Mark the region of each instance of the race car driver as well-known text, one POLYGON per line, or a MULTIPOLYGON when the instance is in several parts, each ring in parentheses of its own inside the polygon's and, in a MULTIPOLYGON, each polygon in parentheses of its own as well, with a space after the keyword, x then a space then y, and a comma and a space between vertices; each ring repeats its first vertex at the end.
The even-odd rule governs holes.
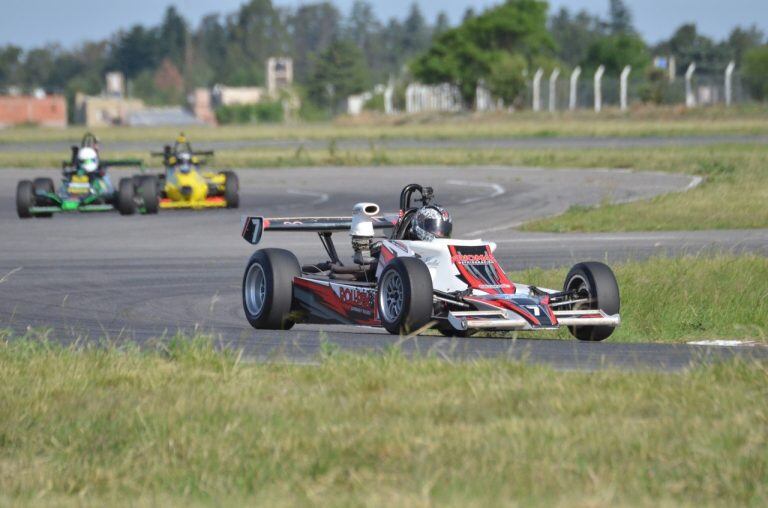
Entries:
POLYGON ((450 238, 452 231, 452 220, 449 213, 446 209, 436 205, 428 205, 417 210, 411 222, 411 236, 413 240, 431 241, 437 238, 450 238))

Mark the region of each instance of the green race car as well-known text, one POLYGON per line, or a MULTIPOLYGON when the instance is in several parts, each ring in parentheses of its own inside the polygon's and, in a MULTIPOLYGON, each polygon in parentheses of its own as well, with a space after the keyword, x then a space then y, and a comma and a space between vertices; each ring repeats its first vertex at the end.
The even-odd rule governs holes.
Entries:
POLYGON ((52 178, 37 178, 32 181, 25 180, 18 182, 16 198, 17 210, 19 218, 50 217, 57 212, 96 212, 117 210, 121 215, 130 215, 135 213, 154 214, 159 210, 159 200, 156 180, 139 175, 129 178, 121 178, 116 189, 112 184, 107 172, 110 167, 136 167, 143 172, 143 162, 137 159, 103 160, 99 158, 99 142, 93 134, 87 133, 79 146, 73 146, 71 159, 62 163, 63 176, 61 185, 56 192, 52 178))

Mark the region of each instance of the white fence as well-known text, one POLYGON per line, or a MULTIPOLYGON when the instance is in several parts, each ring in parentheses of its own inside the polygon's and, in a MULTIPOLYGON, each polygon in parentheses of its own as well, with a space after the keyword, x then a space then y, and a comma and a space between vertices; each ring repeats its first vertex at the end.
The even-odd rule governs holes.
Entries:
MULTIPOLYGON (((747 100, 735 71, 735 63, 731 62, 721 74, 699 74, 695 62, 689 65, 683 77, 675 80, 672 74, 662 82, 650 82, 629 66, 625 66, 618 75, 606 75, 606 68, 601 65, 588 77, 579 66, 566 75, 558 67, 547 73, 541 68, 536 69, 522 98, 523 107, 529 107, 535 112, 586 109, 591 109, 599 113, 607 106, 617 107, 621 110, 627 110, 633 102, 645 101, 669 104, 683 104, 689 108, 720 103, 730 106, 735 102, 743 102, 747 100)), ((410 114, 426 112, 457 112, 466 109, 458 87, 450 84, 430 85, 412 83, 405 89, 405 112, 410 114)), ((503 109, 505 105, 491 94, 482 83, 477 87, 473 107, 474 111, 491 111, 503 109)), ((393 103, 394 88, 391 83, 385 90, 385 114, 397 113, 393 103)), ((350 114, 358 114, 367 96, 363 95, 350 97, 348 110, 350 114)))

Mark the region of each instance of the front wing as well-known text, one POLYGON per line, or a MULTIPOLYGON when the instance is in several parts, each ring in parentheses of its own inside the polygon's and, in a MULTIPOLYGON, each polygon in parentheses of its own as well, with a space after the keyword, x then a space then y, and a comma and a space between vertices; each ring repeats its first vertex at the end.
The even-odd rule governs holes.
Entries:
POLYGON ((224 197, 215 196, 213 197, 209 197, 204 200, 194 201, 191 200, 187 201, 176 201, 166 198, 162 199, 160 202, 160 208, 165 209, 195 209, 218 208, 226 208, 227 204, 224 197))

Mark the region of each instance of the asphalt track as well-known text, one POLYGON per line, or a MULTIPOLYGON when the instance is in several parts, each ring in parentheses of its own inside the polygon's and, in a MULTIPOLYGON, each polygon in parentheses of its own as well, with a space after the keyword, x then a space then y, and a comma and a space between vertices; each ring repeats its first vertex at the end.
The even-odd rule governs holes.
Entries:
MULTIPOLYGON (((609 170, 551 170, 499 167, 383 167, 379 168, 311 168, 241 171, 241 209, 199 212, 167 211, 155 216, 120 217, 117 213, 60 215, 52 219, 21 220, 16 217, 14 199, 15 183, 22 178, 58 175, 55 170, 0 170, 0 325, 22 332, 28 328, 51 328, 50 336, 62 342, 110 340, 143 343, 180 332, 209 331, 224 345, 237 347, 253 358, 285 358, 295 361, 313 361, 325 341, 348 351, 379 351, 398 343, 406 354, 431 354, 458 359, 502 356, 544 363, 565 369, 590 369, 599 367, 681 369, 695 362, 738 355, 768 357, 767 348, 717 348, 683 345, 600 343, 527 339, 510 340, 494 338, 446 339, 427 335, 405 341, 370 328, 298 326, 290 332, 255 332, 242 316, 240 289, 243 267, 253 248, 238 237, 242 214, 273 216, 348 214, 355 202, 374 201, 387 210, 395 210, 399 190, 405 183, 416 182, 434 186, 440 203, 449 208, 454 216, 456 237, 482 237, 498 242, 497 257, 509 269, 562 266, 593 258, 613 262, 659 255, 724 251, 768 253, 768 230, 558 235, 520 233, 513 227, 526 219, 559 213, 572 205, 633 200, 686 189, 697 182, 685 175, 609 170)), ((266 234, 263 246, 280 246, 294 250, 303 261, 317 260, 323 252, 315 235, 266 234)), ((344 235, 336 236, 342 255, 350 255, 344 235)))

